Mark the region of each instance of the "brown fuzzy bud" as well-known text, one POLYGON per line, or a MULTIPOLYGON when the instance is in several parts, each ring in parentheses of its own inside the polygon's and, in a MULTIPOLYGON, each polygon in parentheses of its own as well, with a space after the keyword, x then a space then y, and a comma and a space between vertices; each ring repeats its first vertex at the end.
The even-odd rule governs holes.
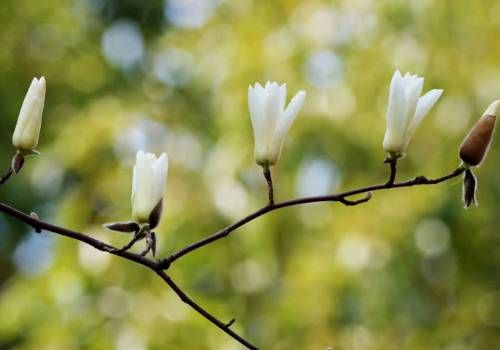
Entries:
POLYGON ((470 166, 478 166, 483 160, 487 153, 495 130, 496 118, 500 111, 500 100, 497 100, 490 105, 485 112, 482 117, 478 120, 462 143, 459 152, 459 156, 464 162, 466 164, 470 166))

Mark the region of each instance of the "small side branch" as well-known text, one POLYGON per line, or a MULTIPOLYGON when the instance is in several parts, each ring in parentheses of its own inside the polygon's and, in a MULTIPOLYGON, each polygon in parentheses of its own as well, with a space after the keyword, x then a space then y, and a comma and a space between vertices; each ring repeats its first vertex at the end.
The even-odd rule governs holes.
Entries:
POLYGON ((12 158, 11 163, 9 167, 6 171, 0 178, 0 185, 1 185, 7 181, 11 176, 20 172, 23 166, 25 161, 24 156, 20 151, 17 151, 15 155, 12 158))
POLYGON ((144 238, 145 238, 146 234, 143 232, 137 232, 134 236, 131 241, 121 248, 117 249, 116 248, 116 252, 121 252, 128 251, 135 243, 144 238))
POLYGON ((367 201, 371 199, 371 193, 375 191, 386 190, 395 188, 410 187, 420 185, 432 185, 441 183, 460 175, 466 170, 462 165, 449 174, 433 179, 429 179, 423 176, 419 176, 413 179, 397 183, 393 182, 396 174, 396 163, 389 163, 391 166, 391 174, 389 180, 385 183, 363 187, 356 189, 330 195, 299 198, 273 204, 262 208, 223 229, 208 236, 196 242, 190 244, 179 250, 168 257, 159 261, 159 264, 165 269, 169 267, 174 261, 191 252, 212 243, 229 235, 238 228, 271 211, 277 210, 282 208, 310 203, 327 202, 339 202, 345 205, 356 205, 367 201), (348 200, 345 198, 355 195, 362 194, 365 193, 365 197, 358 200, 348 200))
POLYGON ((262 166, 263 170, 263 174, 266 180, 268 188, 268 205, 270 206, 274 205, 274 191, 272 177, 271 173, 270 166, 269 164, 266 164, 262 166))
POLYGON ((230 326, 236 321, 233 319, 227 323, 221 321, 203 308, 187 295, 164 271, 160 270, 155 270, 156 272, 170 287, 179 297, 182 301, 188 305, 216 326, 234 339, 241 343, 251 350, 258 350, 258 348, 242 337, 230 329, 230 326))
POLYGON ((234 319, 232 319, 223 326, 226 328, 228 328, 232 326, 236 320, 237 319, 232 318, 234 319))
POLYGON ((155 261, 127 251, 121 251, 113 246, 89 236, 79 232, 48 223, 39 219, 37 216, 32 216, 24 213, 4 203, 0 202, 0 211, 14 218, 31 226, 36 230, 43 230, 51 232, 71 238, 88 244, 101 251, 116 255, 154 269, 158 266, 155 261))
POLYGON ((367 192, 364 197, 356 200, 349 200, 344 197, 340 197, 338 201, 347 206, 354 206, 359 204, 364 203, 368 201, 372 198, 372 192, 367 192))
POLYGON ((4 173, 0 179, 0 185, 4 183, 10 178, 13 173, 13 171, 12 167, 9 166, 9 167, 5 173, 4 173))
POLYGON ((397 169, 397 158, 388 158, 383 162, 390 166, 390 175, 388 181, 386 182, 386 186, 389 187, 393 185, 395 181, 396 177, 397 169))

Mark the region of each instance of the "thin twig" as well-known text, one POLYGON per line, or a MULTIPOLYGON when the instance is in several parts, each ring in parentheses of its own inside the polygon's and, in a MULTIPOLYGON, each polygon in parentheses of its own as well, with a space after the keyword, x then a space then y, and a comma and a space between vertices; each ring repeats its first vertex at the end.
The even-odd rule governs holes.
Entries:
POLYGON ((24 154, 22 153, 18 150, 14 156, 12 157, 11 162, 9 167, 6 171, 0 178, 0 185, 4 184, 7 180, 11 178, 12 175, 17 174, 20 172, 25 162, 24 154))
MULTIPOLYGON (((160 264, 166 269, 176 260, 189 253, 227 236, 240 227, 269 212, 279 209, 292 206, 310 203, 325 202, 339 202, 349 205, 354 205, 363 203, 369 200, 371 196, 355 201, 348 201, 346 198, 354 195, 395 188, 410 187, 418 185, 428 185, 437 184, 459 176, 466 170, 461 166, 448 174, 434 179, 428 179, 423 176, 419 176, 413 179, 397 183, 386 182, 381 184, 373 185, 360 188, 331 195, 307 197, 295 199, 277 203, 262 208, 252 213, 240 220, 215 233, 208 236, 198 241, 188 245, 171 255, 167 258, 160 261, 160 264)), ((391 171, 390 178, 395 177, 395 168, 391 167, 391 171)))
POLYGON ((390 175, 388 180, 385 184, 390 185, 394 184, 396 178, 397 168, 397 158, 389 158, 391 159, 387 159, 383 162, 389 164, 390 168, 390 175))
POLYGON ((13 170, 11 166, 9 166, 9 167, 2 177, 0 179, 0 185, 4 183, 10 178, 13 173, 13 170))
POLYGON ((339 198, 339 202, 347 206, 354 206, 363 203, 368 202, 372 197, 372 192, 367 192, 365 196, 362 198, 355 200, 349 200, 343 197, 339 198))
POLYGON ((131 241, 124 246, 116 250, 119 251, 126 251, 130 249, 134 244, 140 240, 141 240, 146 236, 144 232, 137 232, 134 236, 131 241))
POLYGON ((208 319, 219 328, 244 345, 249 349, 258 350, 258 348, 253 345, 249 342, 230 329, 230 325, 235 321, 233 319, 227 323, 222 322, 213 316, 202 308, 183 292, 165 272, 161 270, 156 270, 157 274, 164 280, 179 297, 182 301, 190 306, 201 314, 208 319))
POLYGON ((266 164, 262 166, 263 170, 263 174, 266 180, 268 188, 268 205, 272 206, 273 204, 274 206, 274 193, 272 177, 270 167, 270 165, 266 163, 266 164))
POLYGON ((48 231, 75 239, 88 244, 99 250, 113 254, 151 268, 156 268, 156 261, 152 260, 127 251, 122 251, 108 244, 96 239, 82 233, 51 224, 29 215, 22 212, 0 201, 0 211, 10 216, 31 226, 36 229, 48 231))

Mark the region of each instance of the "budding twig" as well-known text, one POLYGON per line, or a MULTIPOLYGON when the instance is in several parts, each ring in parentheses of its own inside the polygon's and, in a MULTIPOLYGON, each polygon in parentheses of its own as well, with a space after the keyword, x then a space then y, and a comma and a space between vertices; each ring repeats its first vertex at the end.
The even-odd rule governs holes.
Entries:
MULTIPOLYGON (((175 261, 185 255, 214 242, 227 236, 240 227, 271 211, 287 207, 310 203, 325 202, 339 202, 348 205, 357 205, 368 201, 371 197, 371 192, 395 188, 408 187, 419 185, 428 185, 437 184, 458 176, 466 170, 462 165, 452 172, 444 176, 433 179, 428 179, 422 176, 418 176, 413 179, 397 183, 387 181, 387 182, 380 184, 368 186, 331 195, 307 197, 285 201, 266 206, 250 214, 244 218, 230 225, 225 228, 198 241, 188 245, 174 253, 167 258, 160 261, 161 266, 166 269, 175 261), (352 201, 346 200, 346 198, 355 195, 366 193, 368 196, 356 201, 352 201)), ((391 170, 390 179, 395 176, 395 167, 391 166, 391 170)))
MULTIPOLYGON (((145 266, 154 271, 177 295, 180 299, 216 326, 248 349, 258 350, 258 348, 229 328, 235 320, 225 323, 214 316, 193 300, 168 276, 164 270, 170 267, 173 262, 185 255, 229 235, 238 228, 269 212, 287 207, 309 203, 324 202, 337 202, 347 205, 357 205, 369 201, 374 191, 396 188, 437 184, 461 175, 465 170, 465 166, 460 166, 452 172, 439 178, 429 179, 423 176, 418 176, 413 179, 401 182, 395 182, 396 167, 395 162, 391 164, 391 172, 388 181, 384 183, 360 188, 331 195, 299 198, 281 202, 275 204, 272 195, 272 183, 270 179, 270 204, 250 214, 244 218, 215 233, 181 249, 167 258, 160 260, 155 260, 127 251, 138 239, 138 235, 125 247, 118 249, 108 244, 87 235, 45 222, 34 216, 26 214, 0 201, 0 211, 39 230, 45 230, 71 238, 88 244, 101 251, 109 253, 145 266), (346 199, 357 194, 366 194, 363 198, 355 200, 346 199)), ((150 232, 148 250, 155 250, 155 238, 154 233, 150 232)))

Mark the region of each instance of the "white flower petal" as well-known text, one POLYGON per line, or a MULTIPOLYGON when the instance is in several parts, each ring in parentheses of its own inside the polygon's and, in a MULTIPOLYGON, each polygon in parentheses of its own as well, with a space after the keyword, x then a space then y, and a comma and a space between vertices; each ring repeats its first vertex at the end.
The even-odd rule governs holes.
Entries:
MULTIPOLYGON (((264 104, 268 98, 264 94, 264 90, 259 94, 256 90, 250 87, 248 93, 248 102, 251 121, 254 138, 254 145, 256 157, 259 158, 265 154, 267 149, 266 131, 266 118, 264 108, 264 104)), ((257 85, 261 86, 257 82, 256 86, 257 85)))
POLYGON ((271 153, 276 162, 278 158, 279 158, 284 141, 285 138, 295 119, 303 105, 305 100, 306 95, 306 91, 299 91, 292 99, 289 104, 285 111, 281 114, 274 134, 272 143, 271 148, 271 153))
POLYGON ((277 123, 279 117, 281 113, 280 104, 281 102, 280 89, 278 84, 274 82, 274 83, 268 85, 267 90, 268 94, 266 103, 264 106, 265 123, 265 127, 263 131, 268 146, 270 145, 277 123))
POLYGON ((383 144, 385 151, 398 152, 397 148, 398 148, 402 145, 405 132, 406 111, 405 102, 405 94, 403 80, 399 71, 396 71, 393 76, 391 81, 390 88, 389 101, 387 115, 387 126, 383 144))
POLYGON ((155 175, 155 199, 156 205, 163 198, 165 190, 167 178, 168 168, 168 157, 166 153, 162 153, 162 155, 158 158, 153 167, 155 175))
POLYGON ((408 126, 410 125, 415 114, 416 109, 418 101, 422 91, 424 80, 423 78, 415 78, 406 86, 405 93, 405 107, 406 111, 405 116, 405 129, 408 130, 408 126))
POLYGON ((282 84, 279 88, 280 98, 279 104, 279 108, 280 112, 284 111, 285 107, 286 100, 287 90, 286 84, 282 84))
POLYGON ((429 91, 419 99, 416 110, 414 118, 409 126, 408 135, 408 141, 412 137, 416 130, 416 129, 423 119, 427 114, 443 93, 443 89, 434 89, 429 91))
POLYGON ((139 151, 136 157, 136 163, 134 168, 133 175, 132 207, 133 218, 139 222, 148 222, 149 216, 163 194, 163 189, 165 176, 160 177, 160 175, 165 175, 166 155, 157 160, 155 155, 151 153, 146 153, 139 151))

